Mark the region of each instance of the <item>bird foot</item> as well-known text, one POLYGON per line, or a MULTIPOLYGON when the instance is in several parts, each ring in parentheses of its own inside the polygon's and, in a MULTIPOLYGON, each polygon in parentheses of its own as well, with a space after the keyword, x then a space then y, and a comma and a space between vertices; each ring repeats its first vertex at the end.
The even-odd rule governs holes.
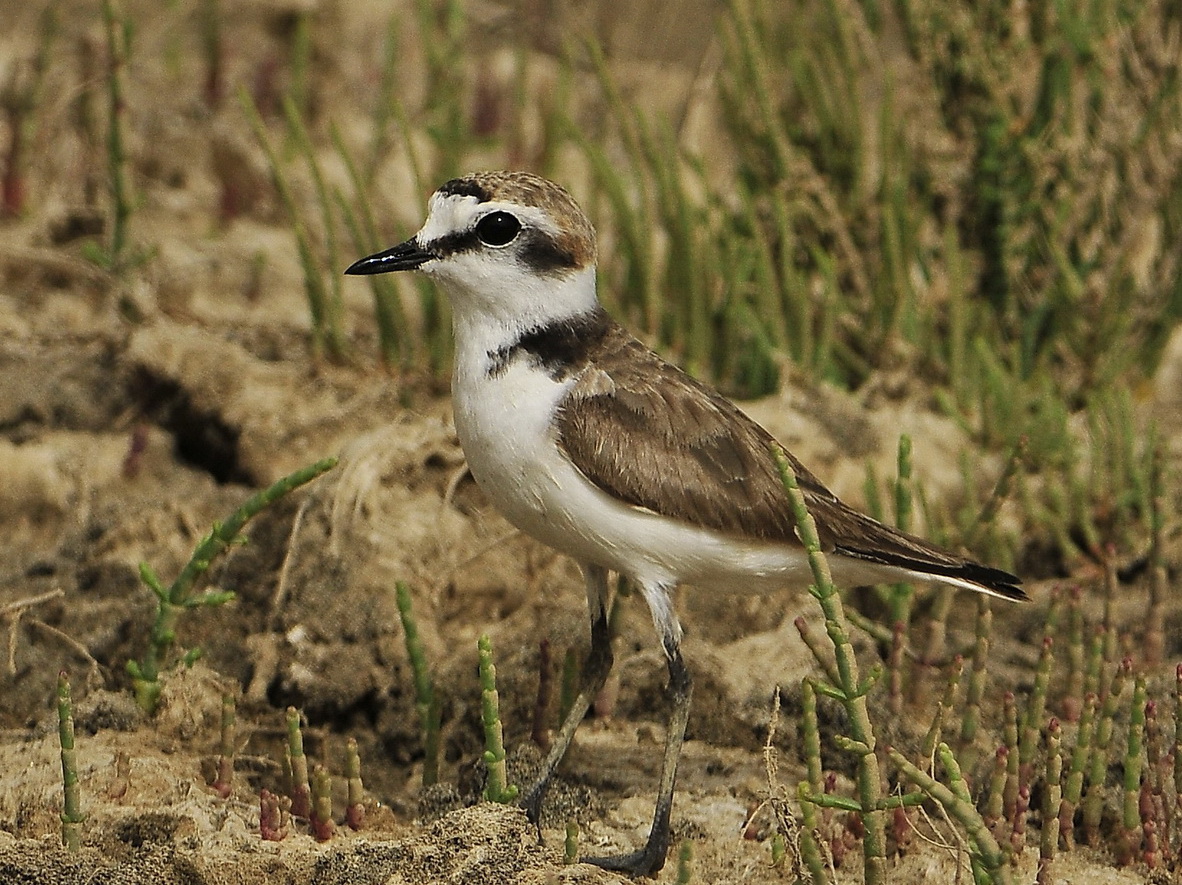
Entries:
POLYGON ((650 876, 660 871, 665 863, 668 845, 668 834, 663 838, 650 838, 645 847, 638 851, 622 855, 607 857, 582 857, 582 862, 588 863, 609 871, 620 872, 633 877, 650 876))

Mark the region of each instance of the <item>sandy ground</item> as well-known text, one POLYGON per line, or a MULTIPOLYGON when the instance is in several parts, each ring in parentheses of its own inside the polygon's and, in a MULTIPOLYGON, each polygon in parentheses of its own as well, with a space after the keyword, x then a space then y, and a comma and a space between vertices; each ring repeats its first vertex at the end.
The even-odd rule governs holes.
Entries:
MULTIPOLYGON (((345 284, 354 360, 342 366, 312 361, 295 247, 240 114, 207 115, 162 61, 134 67, 132 156, 139 199, 132 237, 154 251, 146 264, 115 278, 85 260, 69 229, 95 214, 81 196, 87 151, 66 135, 73 73, 54 72, 34 169, 35 196, 23 218, 0 223, 0 796, 0 883, 353 883, 618 881, 592 866, 562 864, 563 824, 578 820, 583 851, 602 854, 636 847, 647 832, 663 735, 663 663, 641 602, 625 599, 611 693, 577 735, 545 815, 542 839, 517 809, 477 803, 481 741, 475 643, 487 631, 496 647, 502 705, 513 763, 528 768, 541 639, 549 641, 554 661, 586 647, 583 591, 573 564, 510 530, 465 475, 445 392, 376 367, 372 312, 363 284, 345 284), (252 522, 247 543, 216 563, 210 584, 238 594, 232 605, 184 617, 178 645, 204 652, 196 666, 167 672, 160 712, 149 720, 132 703, 124 662, 143 655, 153 602, 136 574, 142 560, 171 580, 213 520, 225 517, 254 489, 330 453, 341 455, 340 467, 252 522), (334 772, 339 822, 345 740, 357 739, 369 798, 365 828, 318 844, 298 822, 282 843, 259 836, 259 791, 282 791, 283 709, 291 703, 304 711, 310 755, 334 772), (419 626, 443 701, 443 779, 454 788, 419 794, 422 753, 409 668, 393 592, 396 579, 411 585, 419 626), (83 851, 71 856, 59 847, 61 792, 53 684, 64 668, 75 691, 83 811, 83 851), (235 790, 224 800, 211 791, 222 694, 240 698, 235 790), (249 211, 221 227, 214 221, 225 153, 246 158, 235 168, 260 190, 249 211)), ((680 597, 696 691, 674 810, 675 841, 692 845, 694 882, 782 882, 792 877, 770 864, 769 782, 763 752, 775 686, 783 686, 785 708, 776 737, 780 783, 792 791, 802 775, 796 730, 800 678, 816 671, 791 622, 798 613, 818 622, 814 603, 797 595, 735 599, 687 589, 680 597)), ((911 432, 928 499, 953 503, 962 494, 957 458, 967 442, 955 424, 928 411, 926 390, 884 381, 858 398, 802 386, 748 407, 842 496, 857 501, 868 459, 890 476, 898 433, 911 432)), ((1033 605, 996 610, 993 688, 1028 691, 1050 583, 1032 582, 1033 605)), ((275 8, 245 3, 230 13, 230 71, 241 78, 266 61, 275 8)), ((964 857, 920 842, 892 861, 892 882, 951 882, 964 857)), ((1060 860, 1057 881, 1143 882, 1145 869, 1116 870, 1105 853, 1078 850, 1060 860)), ((317 95, 326 105, 375 73, 376 61, 339 52, 323 68, 317 95)), ((913 747, 931 719, 932 691, 894 717, 875 709, 894 744, 913 747)), ((382 10, 370 8, 341 26, 362 54, 375 52, 382 10)), ((30 10, 0 42, 5 64, 33 51, 36 15, 30 10)), ((137 57, 154 59, 168 45, 168 23, 145 14, 138 25, 137 57)), ((64 53, 83 35, 98 36, 96 12, 65 19, 64 53)), ((959 599, 950 625, 954 642, 971 637, 971 605, 959 599)), ((1125 624, 1136 625, 1146 597, 1137 583, 1120 609, 1125 624)), ((856 850, 837 871, 837 881, 860 881, 856 850)), ((406 222, 419 216, 424 195, 404 192, 406 222)), ((1018 879, 1032 881, 1035 850, 1023 855, 1018 879)), ((849 771, 835 750, 826 749, 826 767, 849 771)), ((835 710, 824 709, 826 735, 841 727, 835 710)), ((858 649, 868 663, 879 651, 861 636, 858 649)), ((1086 571, 1076 577, 1092 592, 1099 576, 1086 571)), ((674 856, 659 881, 676 880, 674 856)), ((1157 398, 1177 396, 1163 380, 1157 398)), ((987 740, 996 742, 999 705, 987 740)))

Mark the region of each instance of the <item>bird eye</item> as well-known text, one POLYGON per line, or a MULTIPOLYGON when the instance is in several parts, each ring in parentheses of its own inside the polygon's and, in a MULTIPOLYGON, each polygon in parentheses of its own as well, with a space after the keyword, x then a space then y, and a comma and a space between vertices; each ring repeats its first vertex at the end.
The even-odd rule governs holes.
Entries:
POLYGON ((521 222, 509 212, 497 211, 484 216, 477 224, 475 230, 480 241, 486 245, 496 247, 505 246, 515 239, 521 229, 521 222))

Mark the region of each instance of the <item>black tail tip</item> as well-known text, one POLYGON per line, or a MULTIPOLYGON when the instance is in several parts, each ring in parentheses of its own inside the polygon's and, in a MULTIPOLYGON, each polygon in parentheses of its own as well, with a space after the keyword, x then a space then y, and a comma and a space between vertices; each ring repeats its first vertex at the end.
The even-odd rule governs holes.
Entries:
POLYGON ((1021 578, 1003 570, 974 563, 967 563, 959 573, 959 576, 980 585, 984 592, 1009 600, 1020 602, 1030 601, 1030 596, 1021 588, 1021 578))

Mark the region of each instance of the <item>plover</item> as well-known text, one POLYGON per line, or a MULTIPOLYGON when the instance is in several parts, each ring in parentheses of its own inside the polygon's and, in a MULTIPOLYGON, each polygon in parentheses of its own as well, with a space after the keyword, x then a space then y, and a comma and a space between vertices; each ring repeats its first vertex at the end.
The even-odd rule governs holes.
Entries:
MULTIPOLYGON (((585 578, 592 637, 580 692, 522 804, 536 822, 545 788, 613 665, 606 610, 609 571, 623 574, 637 586, 648 605, 667 661, 670 717, 652 827, 645 847, 628 855, 587 860, 604 867, 640 875, 660 870, 666 858, 675 775, 689 711, 692 681, 680 651, 681 630, 670 592, 683 582, 706 590, 762 590, 807 585, 812 577, 771 452, 772 437, 725 397, 662 359, 613 320, 596 299, 596 233, 570 193, 549 180, 524 172, 478 172, 444 183, 430 198, 426 223, 410 240, 352 264, 349 275, 415 270, 428 274, 451 299, 455 347, 452 386, 455 426, 472 475, 493 504, 517 528, 578 561, 585 578)), ((881 524, 838 501, 800 462, 789 454, 839 587, 908 581, 936 582, 1014 600, 1026 598, 1015 576, 961 557, 881 524)))

